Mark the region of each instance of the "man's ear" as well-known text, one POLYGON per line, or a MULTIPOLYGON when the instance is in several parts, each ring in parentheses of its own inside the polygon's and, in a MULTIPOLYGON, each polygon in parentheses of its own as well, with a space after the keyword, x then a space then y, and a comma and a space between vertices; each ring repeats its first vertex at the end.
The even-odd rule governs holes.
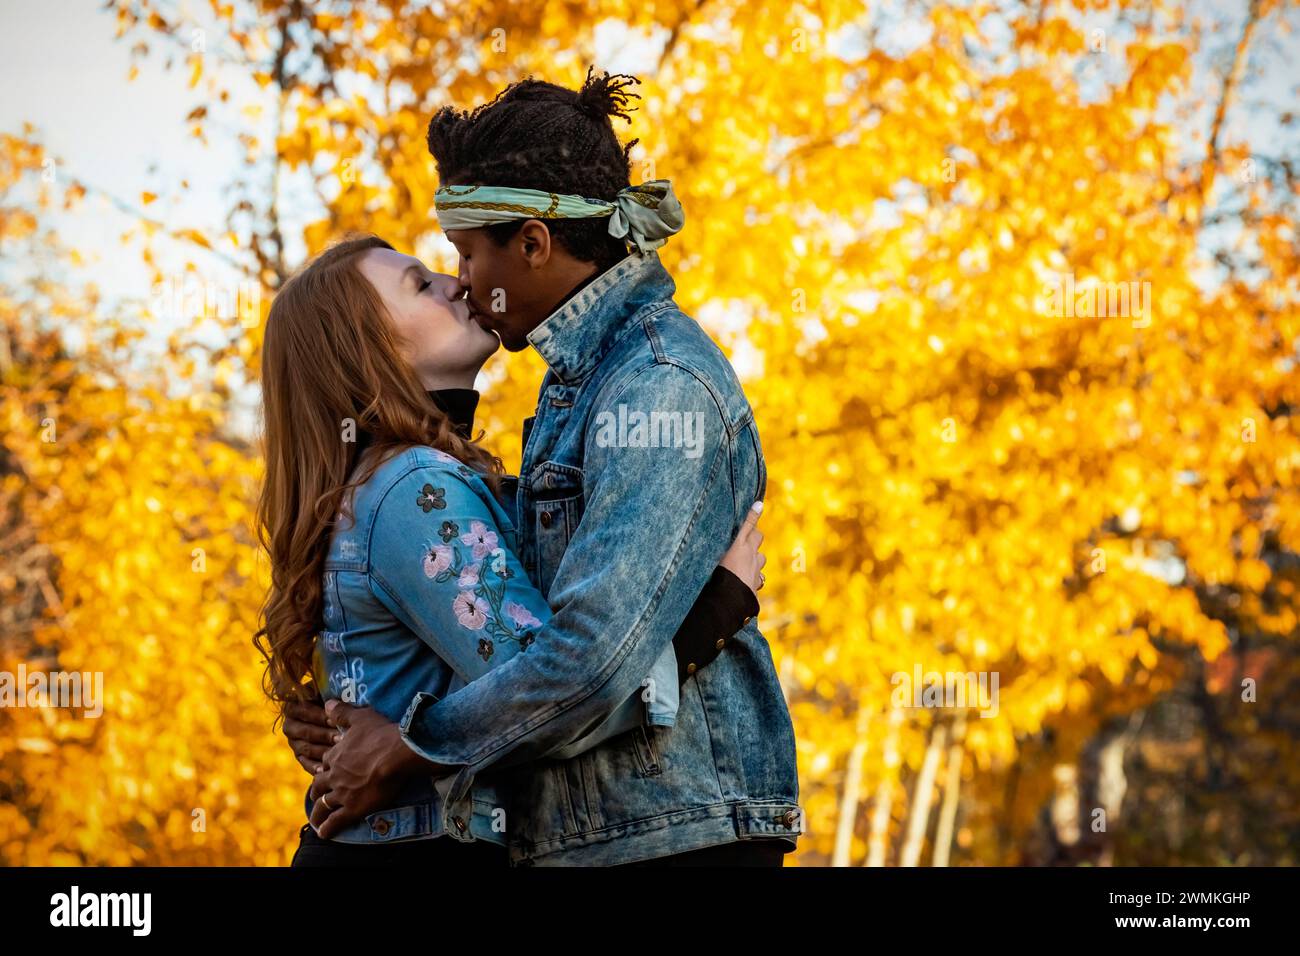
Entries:
POLYGON ((546 265, 551 255, 552 241, 548 228, 540 220, 528 219, 516 235, 519 242, 519 249, 525 261, 530 268, 540 268, 546 265))

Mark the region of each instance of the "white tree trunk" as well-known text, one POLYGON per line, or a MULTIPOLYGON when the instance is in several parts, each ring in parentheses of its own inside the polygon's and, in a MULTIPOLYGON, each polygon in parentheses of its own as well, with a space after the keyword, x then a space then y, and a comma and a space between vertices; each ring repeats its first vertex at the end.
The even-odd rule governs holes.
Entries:
POLYGON ((868 746, 868 729, 870 721, 870 713, 865 694, 859 703, 854 743, 848 757, 838 819, 835 844, 831 864, 836 867, 849 866, 853 834, 861 795, 862 769, 868 746))
POLYGON ((946 760, 944 789, 935 838, 932 859, 932 867, 948 867, 959 801, 962 767, 964 756, 965 716, 959 713, 953 723, 953 733, 946 760))
POLYGON ((936 721, 932 726, 922 766, 916 782, 905 838, 900 853, 900 866, 915 867, 919 861, 927 830, 932 797, 940 760, 945 746, 947 729, 943 723, 936 721))
POLYGON ((1058 763, 1053 769, 1054 791, 1051 803, 1050 818, 1057 843, 1064 848, 1073 848, 1078 844, 1081 836, 1079 813, 1080 809, 1080 788, 1078 767, 1074 764, 1058 763))
POLYGON ((899 762, 898 747, 899 730, 903 719, 902 708, 892 707, 889 716, 889 728, 883 751, 884 765, 881 778, 875 793, 869 834, 867 858, 864 865, 870 867, 880 867, 884 865, 887 851, 893 792, 899 762))

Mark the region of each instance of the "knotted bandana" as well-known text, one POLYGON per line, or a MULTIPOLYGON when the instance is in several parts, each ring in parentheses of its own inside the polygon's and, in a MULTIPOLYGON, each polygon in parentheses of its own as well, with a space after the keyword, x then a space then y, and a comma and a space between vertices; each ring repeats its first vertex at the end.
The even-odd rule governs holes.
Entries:
POLYGON ((435 209, 439 223, 444 230, 472 228, 519 219, 564 219, 609 217, 608 234, 622 239, 642 253, 659 248, 684 226, 684 213, 669 180, 654 180, 620 190, 614 202, 523 188, 484 186, 449 186, 438 189, 435 195, 435 209))

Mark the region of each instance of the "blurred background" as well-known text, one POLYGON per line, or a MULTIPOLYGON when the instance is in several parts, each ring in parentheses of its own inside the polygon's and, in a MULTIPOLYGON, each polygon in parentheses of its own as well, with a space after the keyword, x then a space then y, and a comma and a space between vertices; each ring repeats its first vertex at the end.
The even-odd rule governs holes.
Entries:
MULTIPOLYGON (((683 305, 732 356, 756 412, 770 471, 763 620, 795 722, 806 833, 788 866, 1294 864, 1300 842, 1300 419, 1297 200, 1298 6, 1279 2, 743 2, 736 0, 308 3, 278 0, 0 0, 0 671, 103 673, 103 716, 51 707, 0 706, 0 864, 285 864, 295 846, 307 778, 273 729, 252 637, 268 576, 251 528, 259 472, 257 380, 262 321, 277 287, 310 255, 351 229, 373 232, 445 271, 456 264, 431 212, 436 181, 423 130, 440 105, 474 106, 527 74, 576 86, 590 65, 640 76, 632 181, 671 177, 687 211, 687 228, 661 251, 683 305), (984 680, 987 700, 922 694, 931 673, 984 680)), ((513 469, 544 366, 529 353, 492 360, 481 383, 486 441, 513 469)))

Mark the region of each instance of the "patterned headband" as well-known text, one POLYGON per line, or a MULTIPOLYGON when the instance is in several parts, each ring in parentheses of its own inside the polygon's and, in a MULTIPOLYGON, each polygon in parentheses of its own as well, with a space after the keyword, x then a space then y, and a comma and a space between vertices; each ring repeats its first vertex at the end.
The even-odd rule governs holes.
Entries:
POLYGON ((523 188, 484 186, 442 187, 435 193, 435 208, 439 223, 444 230, 473 228, 518 219, 564 219, 610 217, 608 232, 643 253, 660 247, 684 226, 684 213, 669 180, 653 180, 620 190, 614 202, 523 188))

